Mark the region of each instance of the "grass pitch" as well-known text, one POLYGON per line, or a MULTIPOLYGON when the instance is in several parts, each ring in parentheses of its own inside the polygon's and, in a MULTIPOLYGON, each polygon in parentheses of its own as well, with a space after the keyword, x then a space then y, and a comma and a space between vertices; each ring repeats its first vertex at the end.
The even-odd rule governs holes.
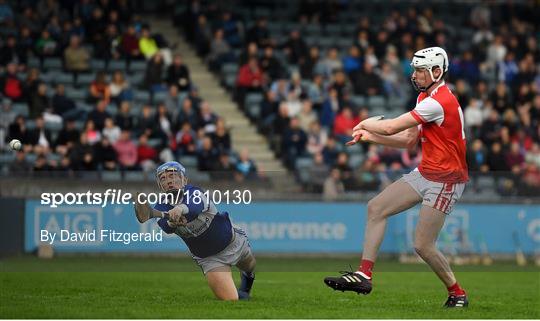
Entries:
MULTIPOLYGON (((234 319, 287 318, 351 319, 368 318, 476 318, 511 318, 515 319, 540 318, 540 272, 533 267, 521 268, 508 264, 485 267, 460 267, 456 275, 469 293, 470 307, 464 310, 446 310, 441 307, 446 298, 445 289, 433 273, 423 265, 404 265, 393 262, 381 262, 377 264, 373 292, 367 296, 332 291, 323 284, 322 279, 351 264, 355 265, 358 258, 259 258, 252 300, 248 302, 222 302, 214 299, 202 275, 190 258, 140 258, 88 257, 58 258, 48 261, 28 257, 0 260, 0 318, 148 318, 230 318, 234 319)), ((238 273, 234 274, 238 282, 238 273)))

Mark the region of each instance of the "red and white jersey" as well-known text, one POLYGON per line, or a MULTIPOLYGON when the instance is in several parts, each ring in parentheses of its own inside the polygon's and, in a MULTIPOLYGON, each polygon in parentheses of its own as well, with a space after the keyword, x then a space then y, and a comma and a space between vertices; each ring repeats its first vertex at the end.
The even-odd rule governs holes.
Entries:
POLYGON ((418 169, 423 176, 430 181, 446 183, 462 183, 468 181, 468 169, 466 161, 466 141, 464 129, 464 119, 462 110, 456 98, 446 84, 443 82, 434 89, 429 96, 425 91, 419 94, 416 107, 409 113, 421 124, 419 136, 422 148, 422 159, 418 169))

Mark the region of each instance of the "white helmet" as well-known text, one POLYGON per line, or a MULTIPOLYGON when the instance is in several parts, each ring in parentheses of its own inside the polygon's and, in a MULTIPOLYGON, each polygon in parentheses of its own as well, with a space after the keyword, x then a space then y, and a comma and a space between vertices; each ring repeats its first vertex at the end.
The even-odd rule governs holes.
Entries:
POLYGON ((414 80, 412 82, 416 89, 421 91, 425 91, 432 85, 436 82, 440 81, 445 74, 448 70, 449 63, 447 54, 445 50, 439 47, 429 47, 415 52, 412 60, 411 65, 414 68, 423 68, 427 69, 430 74, 433 83, 429 86, 425 88, 419 88, 416 84, 414 80), (432 71, 434 67, 439 67, 442 71, 441 75, 436 79, 434 77, 432 71))

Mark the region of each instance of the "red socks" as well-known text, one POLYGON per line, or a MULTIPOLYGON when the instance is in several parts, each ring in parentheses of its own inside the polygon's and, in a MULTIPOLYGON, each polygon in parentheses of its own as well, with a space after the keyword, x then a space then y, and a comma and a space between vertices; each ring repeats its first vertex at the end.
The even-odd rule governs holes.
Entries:
POLYGON ((460 285, 456 282, 455 284, 447 288, 448 290, 449 295, 453 295, 457 296, 464 295, 466 294, 464 290, 460 287, 460 285))
POLYGON ((362 259, 359 267, 358 270, 370 278, 372 277, 372 271, 374 264, 374 262, 369 260, 362 259))

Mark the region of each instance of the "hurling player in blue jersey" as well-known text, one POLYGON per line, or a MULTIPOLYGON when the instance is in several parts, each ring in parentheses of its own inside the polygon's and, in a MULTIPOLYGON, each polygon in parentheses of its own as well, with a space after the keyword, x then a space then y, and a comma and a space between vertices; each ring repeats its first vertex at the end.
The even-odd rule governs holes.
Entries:
POLYGON ((167 162, 158 167, 156 171, 157 183, 161 191, 181 196, 180 202, 174 205, 166 204, 155 204, 154 209, 160 212, 168 213, 168 218, 163 217, 159 219, 158 223, 162 230, 168 234, 175 233, 184 241, 196 262, 202 270, 210 287, 218 299, 227 300, 249 299, 252 285, 254 281, 254 270, 256 262, 251 250, 248 239, 244 231, 234 226, 227 212, 220 212, 212 202, 207 199, 200 188, 187 184, 186 170, 179 162, 167 162), (232 266, 238 267, 241 272, 241 285, 238 290, 234 283, 231 271, 232 266))

